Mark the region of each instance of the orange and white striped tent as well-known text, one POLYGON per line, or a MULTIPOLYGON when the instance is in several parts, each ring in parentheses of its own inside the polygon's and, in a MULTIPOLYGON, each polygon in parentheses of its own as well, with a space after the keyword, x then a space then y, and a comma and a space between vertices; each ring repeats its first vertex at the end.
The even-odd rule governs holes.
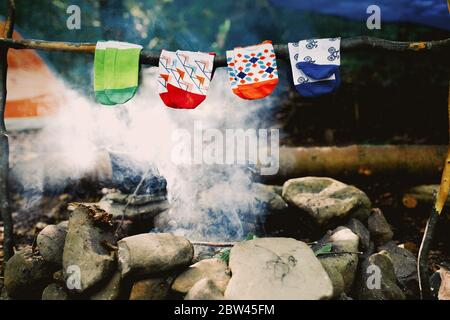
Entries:
MULTIPOLYGON (((56 77, 41 57, 37 54, 35 50, 17 50, 11 49, 8 51, 7 98, 5 116, 6 126, 8 130, 21 130, 42 128, 47 120, 53 115, 55 115, 57 111, 63 104, 64 83, 56 77)), ((19 33, 14 32, 13 39, 22 39, 19 33)), ((3 34, 4 23, 0 22, 0 34, 3 34)))

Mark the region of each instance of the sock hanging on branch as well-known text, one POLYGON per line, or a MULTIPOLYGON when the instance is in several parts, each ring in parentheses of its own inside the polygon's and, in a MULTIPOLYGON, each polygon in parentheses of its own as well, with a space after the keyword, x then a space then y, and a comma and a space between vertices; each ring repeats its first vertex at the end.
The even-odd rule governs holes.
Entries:
POLYGON ((227 57, 228 73, 233 93, 244 99, 250 100, 261 99, 271 94, 278 83, 278 74, 276 58, 273 46, 271 41, 264 41, 263 43, 256 45, 227 51, 227 57))
POLYGON ((331 38, 327 39, 319 39, 303 40, 296 43, 289 43, 288 46, 291 66, 294 85, 297 91, 304 97, 315 97, 330 93, 337 89, 340 84, 340 75, 339 71, 340 61, 340 38, 331 38))
POLYGON ((94 59, 94 90, 96 101, 104 105, 115 105, 109 99, 106 95, 105 90, 105 58, 107 42, 98 42, 96 46, 95 54, 94 59))
POLYGON ((170 51, 162 50, 159 60, 159 66, 158 87, 158 92, 165 105, 169 107, 176 108, 169 96, 168 87, 169 79, 171 76, 170 68, 173 64, 176 58, 175 55, 177 53, 170 51))
POLYGON ((94 61, 94 88, 96 100, 101 104, 108 105, 122 104, 128 101, 135 95, 138 85, 139 59, 142 46, 133 44, 114 41, 108 41, 104 42, 98 42, 96 46, 94 61))
POLYGON ((212 76, 215 53, 210 53, 183 51, 179 50, 174 52, 163 50, 159 60, 159 65, 158 90, 161 98, 168 107, 183 109, 193 109, 206 99, 206 96, 212 76))

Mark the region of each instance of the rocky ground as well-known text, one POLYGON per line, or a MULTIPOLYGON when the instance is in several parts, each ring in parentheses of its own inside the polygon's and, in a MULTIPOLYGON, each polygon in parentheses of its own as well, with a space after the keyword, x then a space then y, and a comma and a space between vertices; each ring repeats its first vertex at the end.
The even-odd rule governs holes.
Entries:
MULTIPOLYGON (((14 197, 17 244, 16 254, 7 263, 0 283, 2 299, 85 299, 102 300, 129 299, 133 300, 148 299, 373 299, 380 300, 415 299, 419 297, 416 263, 417 252, 427 213, 419 214, 413 210, 400 210, 392 194, 380 194, 371 201, 366 193, 355 187, 330 178, 305 177, 286 181, 282 187, 255 184, 255 197, 265 204, 267 212, 263 228, 258 229, 258 237, 250 234, 246 240, 232 244, 228 247, 208 246, 191 243, 188 239, 168 233, 148 233, 132 226, 143 222, 138 219, 127 219, 119 225, 121 219, 94 204, 72 203, 76 201, 94 202, 100 199, 123 199, 115 193, 92 195, 83 199, 67 194, 43 199, 37 207, 28 206, 35 214, 24 215, 20 210, 26 200, 18 196, 14 197), (398 215, 386 214, 374 206, 394 208, 398 215)), ((430 261, 435 297, 441 299, 449 299, 450 278, 448 252, 448 238, 438 233, 430 261)), ((136 211, 163 229, 171 210, 158 205, 160 214, 150 215, 146 212, 136 211)))

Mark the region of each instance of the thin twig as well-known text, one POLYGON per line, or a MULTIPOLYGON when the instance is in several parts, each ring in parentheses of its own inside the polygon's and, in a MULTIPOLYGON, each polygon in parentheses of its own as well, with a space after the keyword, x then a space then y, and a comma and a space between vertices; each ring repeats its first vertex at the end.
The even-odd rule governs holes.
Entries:
POLYGON ((202 246, 221 247, 232 247, 237 243, 235 242, 216 242, 198 241, 191 241, 191 244, 194 245, 202 246))
POLYGON ((365 253, 361 252, 357 252, 359 251, 354 252, 350 251, 343 251, 339 252, 324 252, 317 254, 317 256, 328 255, 345 254, 356 254, 361 255, 365 253))
POLYGON ((115 234, 116 232, 116 236, 124 223, 126 211, 128 208, 132 199, 135 198, 144 181, 147 177, 150 172, 151 168, 152 167, 148 167, 148 168, 144 174, 141 178, 134 191, 131 195, 128 196, 121 216, 121 220, 118 225, 115 234))
MULTIPOLYGON (((190 241, 192 245, 204 246, 217 247, 232 247, 238 243, 239 242, 217 242, 199 241, 190 241)), ((316 241, 312 242, 306 244, 308 245, 313 245, 319 243, 316 241)))

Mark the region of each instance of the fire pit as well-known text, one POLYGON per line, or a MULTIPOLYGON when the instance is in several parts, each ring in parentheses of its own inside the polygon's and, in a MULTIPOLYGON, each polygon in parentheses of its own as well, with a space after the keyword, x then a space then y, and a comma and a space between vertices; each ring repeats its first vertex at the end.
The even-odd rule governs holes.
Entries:
POLYGON ((112 171, 112 179, 113 187, 125 194, 144 195, 165 195, 166 193, 167 182, 165 178, 159 175, 157 168, 148 161, 139 158, 135 153, 113 150, 108 150, 112 171))

